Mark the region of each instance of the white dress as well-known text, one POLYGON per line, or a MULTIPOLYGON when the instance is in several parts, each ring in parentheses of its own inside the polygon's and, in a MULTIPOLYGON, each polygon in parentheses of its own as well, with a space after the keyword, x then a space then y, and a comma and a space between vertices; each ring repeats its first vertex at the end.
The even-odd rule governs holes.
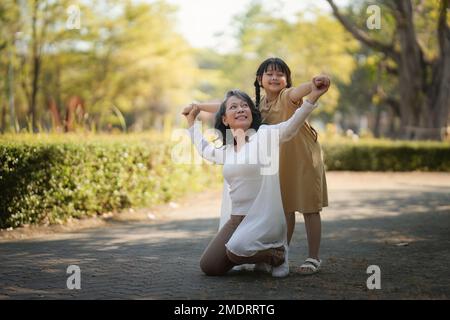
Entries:
POLYGON ((316 106, 305 101, 295 112, 291 118, 284 122, 274 125, 261 125, 258 131, 249 137, 248 141, 237 153, 232 145, 227 145, 217 148, 204 139, 196 124, 189 129, 191 138, 196 148, 202 157, 214 163, 223 165, 224 183, 221 212, 220 229, 229 219, 231 214, 246 215, 226 245, 227 249, 239 256, 252 256, 258 251, 282 246, 287 244, 287 230, 280 189, 278 170, 279 144, 292 138, 303 124, 310 113, 316 106))

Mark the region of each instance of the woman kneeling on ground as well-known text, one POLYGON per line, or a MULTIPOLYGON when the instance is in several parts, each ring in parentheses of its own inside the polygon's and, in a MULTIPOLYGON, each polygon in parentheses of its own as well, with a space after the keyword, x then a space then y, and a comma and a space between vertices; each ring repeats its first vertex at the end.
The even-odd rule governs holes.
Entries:
POLYGON ((287 121, 274 125, 261 125, 261 115, 250 97, 242 91, 234 90, 228 92, 216 115, 215 128, 219 130, 222 136, 223 143, 222 147, 217 148, 204 139, 199 129, 195 124, 195 120, 200 110, 196 106, 186 116, 192 141, 202 157, 216 164, 223 165, 223 176, 228 185, 228 191, 231 202, 230 217, 204 251, 200 261, 200 267, 205 274, 213 276, 224 275, 236 265, 247 264, 256 264, 260 268, 266 266, 268 270, 272 269, 272 277, 286 277, 289 272, 288 263, 285 259, 285 249, 287 245, 286 233, 286 223, 281 196, 278 171, 279 144, 289 140, 294 136, 310 114, 317 106, 316 101, 328 90, 328 86, 320 89, 313 84, 313 90, 305 101, 287 121), (227 134, 231 134, 231 139, 227 139, 227 134), (266 168, 269 163, 271 168, 266 168))

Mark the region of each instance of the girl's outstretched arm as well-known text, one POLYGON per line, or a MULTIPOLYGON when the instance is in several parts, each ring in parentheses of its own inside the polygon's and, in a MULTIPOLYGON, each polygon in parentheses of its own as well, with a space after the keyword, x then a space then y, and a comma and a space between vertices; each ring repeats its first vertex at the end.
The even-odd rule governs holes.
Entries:
POLYGON ((312 80, 312 82, 303 83, 289 91, 289 96, 290 100, 299 103, 301 99, 308 95, 312 92, 313 88, 313 83, 317 88, 328 87, 329 87, 330 83, 330 79, 328 76, 324 75, 318 75, 320 76, 315 76, 312 80))
POLYGON ((311 93, 312 89, 312 83, 310 82, 305 82, 307 83, 303 83, 289 91, 289 98, 291 101, 295 101, 297 103, 306 96, 311 93))
POLYGON ((317 106, 317 100, 329 89, 329 84, 326 86, 318 86, 313 83, 311 84, 312 89, 310 94, 305 102, 303 102, 302 106, 296 110, 294 114, 287 120, 276 125, 271 125, 270 128, 279 130, 280 142, 284 142, 289 140, 294 137, 297 133, 299 128, 303 125, 309 115, 317 106))
POLYGON ((198 107, 200 111, 202 111, 210 113, 215 113, 219 110, 220 106, 220 103, 218 102, 208 102, 206 103, 192 103, 184 108, 182 112, 183 115, 188 115, 191 110, 192 110, 194 106, 197 106, 198 107))

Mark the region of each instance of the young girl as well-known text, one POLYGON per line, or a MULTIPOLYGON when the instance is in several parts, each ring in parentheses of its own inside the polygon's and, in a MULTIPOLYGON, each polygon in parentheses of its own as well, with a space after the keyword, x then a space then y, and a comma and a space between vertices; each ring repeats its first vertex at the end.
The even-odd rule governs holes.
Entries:
POLYGON ((302 104, 302 108, 298 108, 288 120, 276 125, 261 125, 261 116, 249 96, 238 90, 229 91, 216 116, 216 127, 222 133, 223 147, 216 148, 205 140, 194 124, 195 118, 200 111, 198 107, 194 107, 186 116, 188 121, 191 138, 199 153, 205 158, 217 164, 223 164, 223 175, 229 186, 229 195, 231 199, 231 214, 228 220, 220 229, 218 234, 209 244, 202 256, 200 264, 202 270, 208 275, 223 275, 234 266, 249 263, 265 263, 273 266, 272 275, 276 277, 288 276, 289 270, 285 266, 289 263, 285 257, 287 244, 286 229, 286 221, 282 204, 277 164, 274 171, 264 174, 262 169, 270 157, 279 157, 276 140, 282 143, 293 138, 310 113, 316 106, 315 102, 327 89, 314 89, 307 101, 302 104), (226 141, 227 131, 231 131, 232 137, 231 141, 226 141), (261 151, 267 150, 269 140, 271 147, 270 155, 261 151), (272 139, 273 133, 278 139, 272 139))
MULTIPOLYGON (((295 137, 280 146, 280 184, 282 199, 287 225, 287 239, 289 244, 292 237, 295 225, 295 211, 303 213, 309 248, 309 256, 301 266, 299 271, 303 274, 311 274, 319 271, 321 264, 319 257, 319 251, 321 235, 321 225, 320 210, 328 205, 327 187, 321 147, 317 139, 317 132, 306 121, 295 137)), ((292 87, 291 73, 289 68, 285 62, 278 58, 269 58, 260 65, 256 73, 255 87, 256 99, 256 106, 261 112, 263 123, 276 124, 289 119, 301 104, 303 98, 311 92, 312 88, 311 83, 302 84, 296 87, 292 87), (264 89, 265 95, 261 97, 260 87, 264 89)), ((319 88, 328 88, 330 84, 329 78, 325 76, 318 76, 313 78, 313 84, 319 88)), ((218 111, 218 105, 212 103, 196 104, 202 111, 213 112, 218 111)), ((192 109, 193 105, 184 108, 183 114, 192 109)))

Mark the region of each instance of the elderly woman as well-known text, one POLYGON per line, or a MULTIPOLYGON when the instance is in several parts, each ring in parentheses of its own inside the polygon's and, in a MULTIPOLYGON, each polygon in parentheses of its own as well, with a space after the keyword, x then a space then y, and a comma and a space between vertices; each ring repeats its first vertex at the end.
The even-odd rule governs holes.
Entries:
POLYGON ((307 100, 297 109, 291 118, 284 122, 274 125, 261 125, 261 116, 250 97, 242 91, 234 90, 228 92, 216 116, 215 128, 220 131, 223 141, 222 147, 216 148, 205 140, 195 124, 195 119, 200 111, 196 106, 186 116, 192 141, 202 157, 216 164, 223 165, 223 176, 228 186, 227 190, 231 203, 228 220, 221 227, 218 233, 206 248, 201 258, 200 265, 203 272, 208 275, 223 275, 237 265, 254 264, 272 267, 272 277, 283 277, 289 274, 288 261, 284 258, 287 246, 285 217, 282 204, 278 172, 278 144, 289 140, 294 136, 317 105, 316 101, 327 91, 327 87, 320 89, 313 85, 313 89, 307 100), (267 164, 275 165, 275 169, 267 170, 267 164))

